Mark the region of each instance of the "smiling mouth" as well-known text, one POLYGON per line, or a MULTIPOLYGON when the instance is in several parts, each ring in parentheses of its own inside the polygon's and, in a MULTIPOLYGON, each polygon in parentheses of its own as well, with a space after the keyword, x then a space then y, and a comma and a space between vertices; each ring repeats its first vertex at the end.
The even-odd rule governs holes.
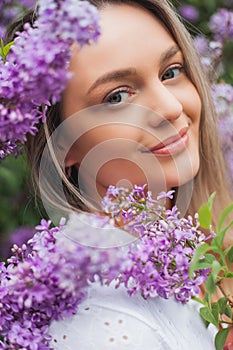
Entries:
POLYGON ((188 127, 183 127, 179 132, 179 133, 166 139, 155 146, 149 149, 142 151, 144 153, 152 153, 156 155, 156 156, 165 155, 171 155, 179 153, 184 150, 187 146, 189 138, 188 135, 188 127))

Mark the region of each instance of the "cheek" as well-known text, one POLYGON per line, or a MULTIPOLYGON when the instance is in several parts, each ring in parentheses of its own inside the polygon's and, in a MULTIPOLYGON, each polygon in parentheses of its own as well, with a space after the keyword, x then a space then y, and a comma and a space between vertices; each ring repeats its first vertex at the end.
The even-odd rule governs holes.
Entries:
POLYGON ((69 152, 75 159, 75 156, 78 164, 87 156, 95 157, 97 159, 101 159, 107 157, 113 159, 123 157, 128 157, 137 148, 139 143, 141 130, 135 127, 122 126, 114 123, 109 125, 97 127, 86 132, 82 135, 76 141, 69 152))
POLYGON ((195 123, 199 127, 201 112, 201 100, 196 89, 193 84, 190 81, 189 83, 183 91, 182 95, 180 97, 184 112, 192 121, 192 123, 195 123))

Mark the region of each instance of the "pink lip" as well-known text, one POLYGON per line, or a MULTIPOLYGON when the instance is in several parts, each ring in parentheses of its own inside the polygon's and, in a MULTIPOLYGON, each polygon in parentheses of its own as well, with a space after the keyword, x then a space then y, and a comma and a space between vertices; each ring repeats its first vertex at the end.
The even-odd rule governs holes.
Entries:
POLYGON ((184 149, 187 145, 188 141, 188 127, 183 127, 179 132, 179 133, 164 140, 164 141, 149 149, 149 152, 153 153, 156 155, 170 155, 178 153, 184 149))

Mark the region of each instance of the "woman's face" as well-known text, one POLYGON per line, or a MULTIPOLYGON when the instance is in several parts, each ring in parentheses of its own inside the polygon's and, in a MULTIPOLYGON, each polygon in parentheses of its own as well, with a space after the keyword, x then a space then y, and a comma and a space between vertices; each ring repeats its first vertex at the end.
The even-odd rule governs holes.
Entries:
POLYGON ((96 186, 98 192, 102 197, 110 184, 116 185, 149 183, 151 188, 160 190, 182 185, 193 178, 197 174, 199 167, 199 128, 201 109, 200 99, 194 86, 185 73, 183 56, 172 37, 155 17, 143 9, 124 4, 122 5, 110 5, 100 11, 102 33, 97 43, 81 48, 73 47, 70 69, 74 74, 63 96, 64 117, 65 119, 76 113, 75 128, 71 127, 70 131, 79 137, 73 145, 66 157, 66 166, 75 165, 79 170, 83 188, 92 188, 96 186))

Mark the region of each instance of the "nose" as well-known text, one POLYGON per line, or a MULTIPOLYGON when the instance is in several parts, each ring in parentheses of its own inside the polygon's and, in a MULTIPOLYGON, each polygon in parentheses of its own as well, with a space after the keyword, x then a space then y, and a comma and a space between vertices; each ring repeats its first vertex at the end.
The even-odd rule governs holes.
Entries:
POLYGON ((164 123, 168 121, 172 123, 173 122, 180 117, 183 111, 183 106, 174 93, 166 86, 161 82, 157 83, 159 84, 154 84, 145 94, 145 101, 146 99, 145 105, 154 112, 149 113, 148 120, 148 124, 152 127, 157 127, 164 123))

